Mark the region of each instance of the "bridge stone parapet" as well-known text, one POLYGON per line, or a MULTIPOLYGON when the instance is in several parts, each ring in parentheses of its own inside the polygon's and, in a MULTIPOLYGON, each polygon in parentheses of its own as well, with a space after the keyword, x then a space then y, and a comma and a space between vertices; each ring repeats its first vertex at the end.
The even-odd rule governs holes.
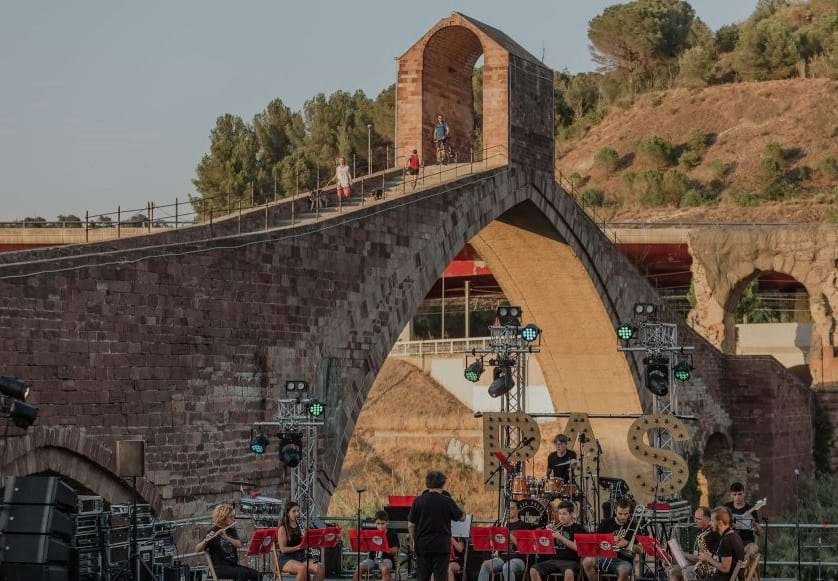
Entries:
MULTIPOLYGON (((635 302, 660 302, 654 290, 570 197, 548 175, 508 165, 316 223, 207 240, 170 241, 164 252, 139 238, 79 247, 16 253, 16 264, 5 257, 0 267, 0 355, 6 372, 31 379, 41 427, 76 429, 98 445, 113 451, 115 439, 142 437, 148 442, 148 480, 174 517, 189 513, 197 499, 219 498, 227 480, 248 479, 264 485, 284 486, 284 475, 271 451, 264 457, 253 456, 246 447, 252 422, 272 419, 283 382, 291 377, 311 380, 313 396, 323 398, 328 408, 322 439, 323 494, 330 495, 330 482, 337 482, 348 443, 370 386, 400 333, 445 267, 467 242, 472 242, 496 274, 506 296, 522 305, 528 318, 546 330, 539 360, 556 410, 638 412, 650 408, 646 390, 639 386, 638 360, 618 352, 614 326, 630 317, 635 302)), ((755 366, 749 359, 726 355, 681 323, 683 342, 695 345, 696 377, 685 390, 690 409, 702 418, 693 428, 697 451, 711 434, 723 432, 739 452, 757 442, 737 439, 736 391, 731 381, 755 366)), ((609 470, 616 475, 637 468, 626 448, 625 426, 601 426, 609 470)), ((779 414, 776 392, 797 389, 781 367, 771 383, 749 382, 750 393, 773 403, 763 413, 779 414)), ((764 440, 754 452, 771 464, 787 448, 775 440, 764 440)), ((750 484, 770 496, 781 476, 778 468, 750 484)), ((19 458, 0 467, 4 474, 25 472, 27 464, 19 458)), ((804 419, 793 428, 800 443, 812 440, 804 419)), ((663 320, 677 322, 676 316, 663 308, 663 320)), ((807 408, 801 399, 799 417, 806 418, 807 408)))

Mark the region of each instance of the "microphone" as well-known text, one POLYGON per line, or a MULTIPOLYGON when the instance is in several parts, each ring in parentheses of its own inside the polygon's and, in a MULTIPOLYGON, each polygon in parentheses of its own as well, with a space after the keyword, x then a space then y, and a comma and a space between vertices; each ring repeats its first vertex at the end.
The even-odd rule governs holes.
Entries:
POLYGON ((356 489, 355 487, 355 492, 360 494, 366 491, 366 489, 362 487, 357 487, 356 489))

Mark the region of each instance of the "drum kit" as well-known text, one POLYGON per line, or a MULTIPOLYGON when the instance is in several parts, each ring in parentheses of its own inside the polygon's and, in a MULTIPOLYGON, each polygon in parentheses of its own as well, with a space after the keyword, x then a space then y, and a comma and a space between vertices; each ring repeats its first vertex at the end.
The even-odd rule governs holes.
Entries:
POLYGON ((556 477, 538 478, 518 474, 510 479, 508 497, 518 502, 519 518, 526 523, 535 526, 546 526, 549 522, 554 520, 552 513, 558 503, 565 500, 573 502, 580 500, 579 487, 574 483, 567 483, 556 477))

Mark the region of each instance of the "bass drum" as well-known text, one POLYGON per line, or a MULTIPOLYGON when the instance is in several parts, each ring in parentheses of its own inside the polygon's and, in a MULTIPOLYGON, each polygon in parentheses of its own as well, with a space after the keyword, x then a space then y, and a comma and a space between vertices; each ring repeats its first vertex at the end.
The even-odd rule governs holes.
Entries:
POLYGON ((519 519, 528 525, 542 528, 546 526, 548 521, 548 514, 547 507, 541 501, 534 499, 523 499, 518 501, 519 513, 519 519))

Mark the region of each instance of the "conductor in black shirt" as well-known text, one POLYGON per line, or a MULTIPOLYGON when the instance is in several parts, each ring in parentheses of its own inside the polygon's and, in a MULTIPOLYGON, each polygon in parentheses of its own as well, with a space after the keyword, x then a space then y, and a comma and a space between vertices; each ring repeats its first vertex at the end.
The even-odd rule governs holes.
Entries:
POLYGON ((436 581, 446 580, 451 550, 451 522, 463 520, 465 515, 458 505, 443 491, 447 477, 440 471, 429 471, 426 476, 426 490, 413 501, 408 517, 408 530, 412 546, 417 557, 417 581, 429 581, 432 574, 436 581))
POLYGON ((568 439, 566 435, 562 434, 558 434, 554 439, 556 450, 548 455, 547 466, 547 478, 553 477, 559 478, 566 483, 572 481, 572 469, 577 457, 576 453, 572 450, 568 450, 568 439))

